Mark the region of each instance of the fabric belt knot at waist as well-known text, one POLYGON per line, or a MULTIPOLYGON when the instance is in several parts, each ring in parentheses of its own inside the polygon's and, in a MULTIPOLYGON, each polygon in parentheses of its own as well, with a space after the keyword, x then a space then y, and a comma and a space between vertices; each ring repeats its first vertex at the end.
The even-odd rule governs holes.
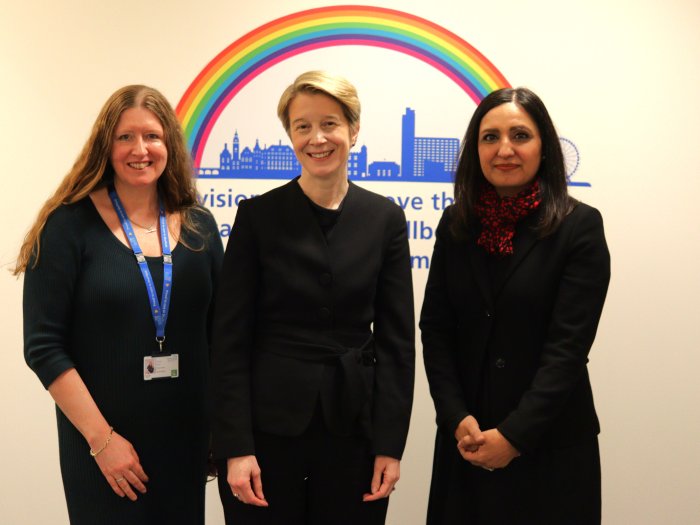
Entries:
POLYGON ((291 333, 283 334, 267 329, 256 338, 256 346, 261 353, 269 353, 297 360, 334 366, 340 373, 342 383, 338 389, 334 389, 339 395, 339 404, 338 408, 341 412, 341 419, 347 423, 351 423, 356 420, 365 404, 370 398, 371 385, 365 377, 365 367, 373 367, 376 362, 373 334, 357 334, 350 339, 355 340, 365 339, 360 346, 345 346, 323 333, 311 333, 307 334, 291 333))

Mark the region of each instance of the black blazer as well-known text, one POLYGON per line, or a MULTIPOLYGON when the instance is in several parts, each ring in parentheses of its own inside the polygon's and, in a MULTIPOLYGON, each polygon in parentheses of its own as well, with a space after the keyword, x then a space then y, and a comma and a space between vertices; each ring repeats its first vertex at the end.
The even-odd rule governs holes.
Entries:
POLYGON ((255 453, 253 429, 288 437, 302 434, 320 402, 327 426, 340 432, 361 424, 372 440, 374 453, 400 458, 404 449, 412 404, 414 372, 414 318, 410 261, 404 212, 389 200, 350 183, 340 216, 326 238, 296 179, 282 186, 240 204, 226 252, 215 309, 212 360, 212 385, 214 412, 212 426, 213 451, 216 457, 225 458, 255 453), (357 348, 366 344, 374 349, 374 358, 360 363, 366 388, 358 402, 363 406, 359 419, 342 421, 343 396, 347 396, 348 371, 334 357, 319 361, 315 348, 342 354, 343 348, 357 348))
POLYGON ((523 454, 542 447, 559 447, 596 435, 599 429, 586 366, 607 291, 610 274, 610 261, 600 213, 580 202, 552 235, 539 240, 532 228, 538 218, 537 213, 524 220, 517 228, 514 240, 514 254, 501 280, 492 285, 486 253, 476 244, 474 233, 468 240, 455 240, 449 230, 452 215, 450 207, 445 211, 436 232, 436 241, 420 320, 425 366, 441 432, 451 437, 460 421, 469 414, 473 414, 483 429, 496 427, 523 454))

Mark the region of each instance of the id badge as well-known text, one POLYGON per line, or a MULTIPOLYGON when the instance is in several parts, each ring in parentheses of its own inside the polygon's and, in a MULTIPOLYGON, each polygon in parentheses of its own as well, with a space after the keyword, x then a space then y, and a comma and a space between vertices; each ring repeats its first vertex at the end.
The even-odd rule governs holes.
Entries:
POLYGON ((169 354, 171 355, 157 356, 145 356, 143 363, 143 377, 145 381, 162 378, 175 378, 179 377, 179 358, 178 354, 169 354))

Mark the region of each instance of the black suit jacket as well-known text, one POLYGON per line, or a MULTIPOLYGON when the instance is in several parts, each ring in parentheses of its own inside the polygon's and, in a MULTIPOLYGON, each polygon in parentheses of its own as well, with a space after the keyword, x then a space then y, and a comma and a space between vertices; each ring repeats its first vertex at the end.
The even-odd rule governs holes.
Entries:
POLYGON ((552 235, 539 239, 532 228, 538 218, 537 214, 526 219, 518 226, 514 240, 514 254, 500 282, 492 284, 484 250, 476 245, 474 233, 469 240, 455 240, 450 232, 451 208, 446 210, 437 229, 435 246, 420 321, 426 370, 437 413, 437 422, 452 448, 455 444, 452 437, 459 422, 469 414, 473 414, 483 429, 496 427, 523 454, 543 447, 560 447, 597 435, 599 428, 586 366, 607 291, 610 274, 610 261, 600 213, 580 202, 552 235))
POLYGON ((212 359, 212 386, 214 409, 212 431, 214 455, 220 459, 255 453, 253 429, 284 436, 300 435, 306 428, 320 401, 327 425, 334 430, 348 430, 348 425, 362 425, 372 439, 374 453, 400 458, 404 448, 412 404, 414 369, 414 322, 411 271, 405 217, 401 209, 383 197, 350 183, 339 219, 326 238, 296 179, 280 187, 240 204, 225 255, 215 311, 212 359), (366 343, 373 332, 375 360, 362 367, 368 398, 357 421, 344 421, 338 408, 343 402, 346 371, 333 358, 321 362, 313 356, 315 347, 342 352, 341 348, 356 348, 366 343))

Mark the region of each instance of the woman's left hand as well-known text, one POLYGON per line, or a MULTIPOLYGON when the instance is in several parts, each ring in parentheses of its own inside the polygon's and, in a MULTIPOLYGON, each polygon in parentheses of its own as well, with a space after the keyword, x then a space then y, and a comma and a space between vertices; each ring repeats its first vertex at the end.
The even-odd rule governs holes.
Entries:
POLYGON ((476 451, 470 451, 464 438, 458 442, 458 449, 463 458, 475 466, 484 468, 488 470, 492 470, 496 468, 504 468, 516 457, 520 455, 519 451, 513 447, 510 443, 496 428, 482 432, 485 442, 476 451))
POLYGON ((389 497, 400 477, 400 460, 386 456, 379 455, 375 457, 373 476, 371 482, 371 493, 367 493, 363 495, 363 501, 367 502, 389 497))

